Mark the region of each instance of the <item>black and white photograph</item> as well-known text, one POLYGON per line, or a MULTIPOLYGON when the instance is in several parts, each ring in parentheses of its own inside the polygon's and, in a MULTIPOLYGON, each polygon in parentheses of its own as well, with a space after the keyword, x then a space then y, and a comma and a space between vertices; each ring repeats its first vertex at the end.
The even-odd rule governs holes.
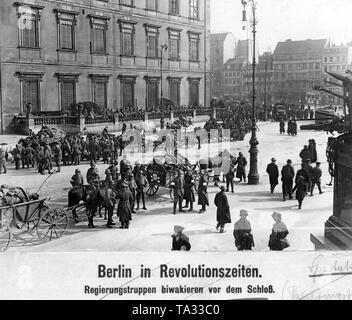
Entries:
MULTIPOLYGON (((282 300, 350 300, 352 280, 352 55, 352 2, 348 0, 92 0, 0 0, 0 288, 0 299, 220 300, 255 299, 282 300)), ((131 315, 151 315, 141 305, 131 315)), ((187 315, 187 309, 175 310, 180 315, 187 315)), ((159 316, 167 318, 167 312, 161 308, 159 316)))

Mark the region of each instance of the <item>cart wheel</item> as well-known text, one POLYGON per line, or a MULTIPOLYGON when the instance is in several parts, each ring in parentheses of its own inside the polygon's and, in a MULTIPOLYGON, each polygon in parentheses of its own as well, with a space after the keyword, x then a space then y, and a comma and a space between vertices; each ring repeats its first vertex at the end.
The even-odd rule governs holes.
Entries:
POLYGON ((76 221, 76 219, 80 221, 84 221, 87 217, 86 209, 86 205, 84 204, 79 204, 81 205, 77 205, 72 211, 73 217, 76 221))
POLYGON ((1 227, 0 228, 0 252, 5 252, 7 249, 11 241, 11 234, 10 230, 7 226, 3 226, 1 227))
POLYGON ((155 196, 159 189, 159 185, 150 185, 146 193, 149 197, 155 196))
POLYGON ((170 198, 173 203, 174 200, 174 188, 170 188, 169 192, 170 198))
POLYGON ((43 241, 49 241, 60 238, 63 235, 67 228, 69 223, 69 218, 68 214, 64 210, 58 209, 50 209, 45 211, 39 220, 36 230, 39 239, 43 241))

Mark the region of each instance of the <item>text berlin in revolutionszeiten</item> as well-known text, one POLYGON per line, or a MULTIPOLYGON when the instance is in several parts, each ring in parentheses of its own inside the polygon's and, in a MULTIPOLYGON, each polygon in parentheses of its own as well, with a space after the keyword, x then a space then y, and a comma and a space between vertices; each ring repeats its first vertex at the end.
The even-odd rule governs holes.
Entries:
MULTIPOLYGON (((207 267, 203 264, 194 267, 189 264, 185 267, 177 268, 162 264, 158 269, 160 278, 261 278, 262 276, 259 272, 258 268, 250 266, 245 266, 240 264, 236 267, 207 267)), ((115 267, 107 267, 106 265, 100 264, 98 267, 98 278, 131 278, 135 276, 132 269, 124 266, 125 265, 119 265, 115 267)), ((144 266, 141 266, 139 275, 143 278, 152 278, 152 270, 144 266)))

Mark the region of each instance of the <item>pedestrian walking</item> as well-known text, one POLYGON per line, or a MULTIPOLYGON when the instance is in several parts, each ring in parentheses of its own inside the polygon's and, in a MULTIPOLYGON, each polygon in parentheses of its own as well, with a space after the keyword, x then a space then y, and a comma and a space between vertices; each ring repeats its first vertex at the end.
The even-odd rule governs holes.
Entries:
POLYGON ((286 238, 289 233, 285 223, 282 222, 282 217, 280 213, 276 212, 274 212, 272 216, 275 222, 272 229, 272 232, 269 239, 269 245, 268 245, 271 251, 282 251, 290 246, 288 241, 286 238))
POLYGON ((216 204, 217 210, 217 221, 218 223, 216 227, 218 231, 220 227, 220 233, 224 233, 225 231, 225 224, 231 223, 231 216, 230 209, 227 197, 225 191, 226 190, 224 186, 220 186, 220 192, 216 194, 214 201, 215 206, 216 204))
POLYGON ((321 195, 323 192, 321 187, 321 183, 322 171, 320 167, 321 163, 319 162, 317 162, 316 165, 317 166, 312 169, 312 181, 311 192, 311 196, 313 196, 313 194, 315 186, 316 185, 318 186, 319 192, 321 195))
POLYGON ((273 194, 277 185, 279 184, 278 180, 279 176, 279 170, 277 165, 276 164, 276 159, 272 157, 271 162, 267 167, 266 173, 267 172, 269 176, 270 188, 271 194, 273 194))
POLYGON ((235 223, 234 228, 233 235, 235 239, 235 245, 239 252, 240 251, 251 251, 254 246, 254 241, 250 222, 247 218, 248 214, 247 210, 241 210, 240 213, 240 219, 235 223))
POLYGON ((298 202, 299 206, 299 210, 303 209, 302 208, 303 201, 307 193, 307 190, 306 177, 302 175, 300 175, 301 170, 299 171, 298 171, 296 179, 296 184, 293 190, 294 193, 296 190, 296 199, 298 202))
POLYGON ((287 195, 291 201, 293 199, 292 194, 293 182, 295 174, 294 168, 292 166, 292 160, 288 159, 290 160, 287 160, 287 163, 283 168, 281 172, 282 187, 283 197, 283 201, 287 201, 286 200, 287 195))
POLYGON ((279 127, 280 125, 280 134, 285 134, 286 130, 285 129, 285 122, 282 118, 281 120, 280 123, 279 127))

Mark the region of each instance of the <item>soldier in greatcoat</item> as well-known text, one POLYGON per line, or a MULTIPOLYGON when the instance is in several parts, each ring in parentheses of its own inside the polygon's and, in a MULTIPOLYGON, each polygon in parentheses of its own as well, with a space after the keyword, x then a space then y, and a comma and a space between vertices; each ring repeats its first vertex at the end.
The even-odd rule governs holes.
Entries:
POLYGON ((131 206, 133 202, 133 197, 129 189, 129 187, 128 183, 124 183, 123 182, 121 191, 117 194, 116 198, 118 201, 117 214, 119 218, 119 220, 121 224, 120 228, 123 229, 129 229, 130 221, 132 221, 132 211, 131 206))
POLYGON ((202 206, 201 207, 201 210, 198 212, 202 214, 203 213, 206 211, 206 207, 209 206, 209 201, 207 189, 208 183, 205 177, 205 172, 203 169, 200 174, 200 176, 198 188, 197 192, 198 194, 198 205, 202 206))
POLYGON ((137 190, 136 197, 137 202, 137 206, 136 210, 139 210, 140 204, 140 199, 142 199, 143 209, 143 210, 147 210, 145 201, 146 195, 149 185, 149 183, 142 169, 139 169, 135 176, 135 180, 137 187, 136 192, 137 190))
POLYGON ((184 183, 185 181, 184 188, 184 197, 186 201, 185 209, 186 207, 187 209, 189 205, 189 211, 193 211, 193 204, 195 201, 195 193, 194 189, 195 185, 195 179, 190 168, 188 168, 184 178, 184 183))
POLYGON ((177 170, 175 178, 171 184, 174 190, 173 214, 175 215, 176 213, 177 205, 179 208, 179 212, 185 212, 182 207, 182 205, 184 194, 184 178, 183 178, 181 170, 177 170))

